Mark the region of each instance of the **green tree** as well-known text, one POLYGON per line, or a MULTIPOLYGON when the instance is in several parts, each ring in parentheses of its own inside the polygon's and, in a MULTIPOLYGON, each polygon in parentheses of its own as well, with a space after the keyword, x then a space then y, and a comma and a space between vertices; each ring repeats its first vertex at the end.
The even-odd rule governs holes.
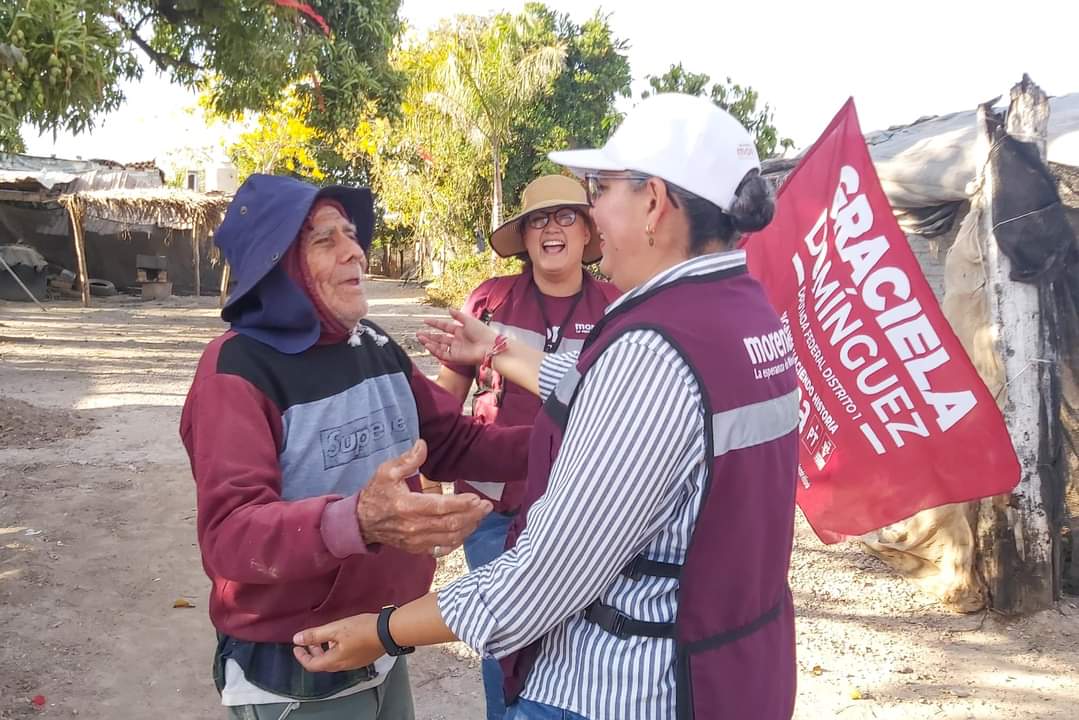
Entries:
POLYGON ((458 36, 450 26, 445 26, 394 54, 393 65, 409 78, 400 107, 391 117, 375 116, 373 112, 359 121, 339 147, 340 156, 357 165, 365 157, 382 218, 378 241, 385 251, 410 248, 426 271, 448 260, 461 251, 469 251, 477 229, 484 227, 489 185, 490 158, 483 146, 472 141, 466 131, 452 123, 427 97, 438 84, 438 74, 455 45, 458 36))
POLYGON ((447 268, 428 294, 436 302, 455 304, 463 288, 471 288, 494 271, 512 271, 506 267, 472 260, 472 250, 484 236, 496 203, 506 204, 495 195, 494 163, 486 137, 471 122, 450 123, 430 93, 443 91, 445 67, 460 49, 463 37, 483 37, 510 29, 520 44, 519 56, 558 46, 565 47, 565 59, 559 74, 514 111, 505 113, 512 122, 501 146, 503 185, 510 201, 539 172, 558 172, 546 160, 547 151, 572 146, 602 144, 619 118, 613 103, 618 94, 628 95, 630 75, 624 43, 613 38, 605 17, 598 15, 580 26, 534 2, 518 17, 459 18, 408 44, 394 55, 394 67, 409 78, 400 110, 393 119, 374 121, 370 134, 361 127, 350 135, 356 144, 368 148, 372 185, 387 219, 380 234, 393 248, 414 248, 419 259, 438 276, 439 266, 447 268))
POLYGON ((785 150, 794 146, 792 139, 779 136, 773 121, 773 111, 766 102, 758 109, 759 95, 752 87, 735 83, 728 77, 724 83, 709 84, 711 80, 709 74, 688 72, 679 62, 661 76, 647 76, 651 90, 642 93, 642 99, 654 93, 667 92, 677 92, 711 98, 714 103, 734 116, 754 135, 760 157, 765 158, 775 155, 778 148, 785 150))
POLYGON ((264 110, 274 108, 284 90, 292 87, 312 103, 311 122, 326 129, 346 125, 369 99, 380 99, 392 108, 403 81, 390 65, 387 56, 400 29, 399 0, 309 0, 317 18, 271 0, 23 0, 18 3, 0 2, 0 135, 11 146, 21 123, 27 122, 42 131, 65 129, 78 133, 92 126, 95 114, 112 110, 123 102, 122 81, 140 77, 140 53, 174 81, 187 86, 209 88, 209 101, 217 112, 235 115, 245 109, 264 110))
POLYGON ((323 181, 325 175, 318 160, 318 150, 324 139, 324 134, 305 122, 310 110, 310 102, 290 90, 275 108, 259 115, 253 127, 239 136, 238 140, 227 149, 227 154, 236 168, 241 181, 254 173, 287 174, 317 182, 323 181))
MULTIPOLYGON (((174 11, 167 17, 140 7, 139 23, 148 17, 154 21, 154 37, 149 43, 134 41, 141 47, 150 46, 149 53, 157 66, 172 73, 177 80, 188 85, 209 85, 212 106, 220 113, 239 112, 245 109, 265 110, 274 107, 284 90, 290 87, 311 103, 310 122, 321 129, 334 129, 348 125, 370 100, 384 104, 388 110, 395 105, 404 80, 391 66, 388 56, 402 27, 398 15, 400 0, 307 0, 310 6, 324 21, 330 34, 308 16, 277 4, 275 0, 188 0, 164 3, 159 0, 130 0, 132 4, 157 8, 164 4, 185 7, 184 12, 174 11)), ((134 40, 138 26, 129 22, 124 26, 134 40)))
POLYGON ((391 54, 392 69, 407 79, 399 105, 391 111, 369 103, 349 125, 331 131, 312 128, 310 123, 298 123, 307 110, 290 101, 260 118, 256 129, 229 150, 241 171, 266 168, 311 178, 315 167, 328 179, 369 184, 374 190, 379 209, 374 255, 385 264, 399 253, 420 264, 425 274, 443 277, 433 297, 441 302, 457 302, 462 290, 474 286, 493 270, 491 264, 473 258, 473 249, 485 237, 495 199, 494 166, 490 145, 476 122, 452 123, 432 94, 444 91, 446 65, 461 54, 462 38, 478 38, 487 43, 493 34, 512 32, 519 42, 518 57, 560 45, 567 50, 561 72, 515 113, 501 149, 504 183, 511 196, 538 171, 552 170, 545 159, 546 151, 573 145, 602 143, 619 118, 612 105, 617 94, 629 94, 629 69, 622 42, 613 39, 605 18, 598 16, 580 26, 538 4, 531 4, 521 16, 467 17, 448 21, 423 37, 411 39, 391 54), (446 267, 462 277, 445 278, 446 267))
POLYGON ((557 13, 538 3, 529 3, 523 13, 533 18, 527 26, 534 30, 535 36, 524 38, 527 46, 563 44, 567 49, 565 63, 550 92, 539 97, 517 120, 513 128, 512 152, 507 152, 506 187, 510 198, 515 199, 526 184, 539 174, 561 172, 562 168, 555 166, 546 157, 549 151, 580 147, 596 147, 603 144, 622 118, 614 104, 618 97, 628 97, 630 93, 631 71, 626 53, 627 43, 614 37, 607 16, 598 13, 578 26, 568 15, 557 13))
POLYGON ((18 151, 23 149, 18 127, 26 121, 42 131, 64 129, 79 132, 91 126, 94 114, 115 109, 123 102, 119 81, 139 77, 141 70, 136 58, 125 49, 122 35, 107 21, 112 3, 107 0, 26 0, 20 3, 0 2, 0 150, 18 151))
POLYGON ((492 182, 491 229, 501 223, 503 191, 503 152, 511 141, 515 123, 537 98, 548 92, 563 68, 566 50, 561 43, 528 48, 524 38, 535 36, 534 18, 527 14, 516 17, 501 14, 489 19, 461 17, 453 28, 448 52, 435 74, 433 88, 426 96, 426 100, 437 108, 476 143, 486 148, 490 155, 492 182))
MULTIPOLYGON (((387 265, 393 253, 406 251, 427 270, 455 254, 484 222, 488 181, 482 149, 474 144, 425 98, 435 85, 437 71, 448 56, 455 35, 437 31, 423 40, 395 50, 391 57, 393 70, 408 81, 395 108, 368 101, 347 124, 335 129, 318 128, 310 119, 314 110, 306 96, 288 90, 274 109, 255 116, 249 127, 227 150, 242 178, 255 171, 288 174, 315 182, 336 182, 370 185, 375 191, 378 212, 374 253, 387 265)), ((212 120, 228 119, 215 112, 207 94, 199 102, 212 120)))

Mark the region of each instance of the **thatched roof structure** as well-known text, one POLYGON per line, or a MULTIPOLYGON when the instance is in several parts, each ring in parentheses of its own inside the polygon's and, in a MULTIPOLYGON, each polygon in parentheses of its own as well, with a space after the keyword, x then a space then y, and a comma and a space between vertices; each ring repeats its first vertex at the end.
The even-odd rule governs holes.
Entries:
POLYGON ((165 186, 162 172, 152 163, 134 163, 125 165, 105 160, 66 160, 0 153, 0 200, 45 204, 55 203, 91 222, 100 221, 137 228, 150 226, 186 230, 218 227, 231 198, 221 193, 201 193, 165 186))
POLYGON ((73 208, 85 215, 132 225, 153 225, 178 229, 215 228, 220 225, 231 198, 221 194, 206 194, 171 188, 153 188, 149 189, 129 189, 86 191, 61 196, 57 201, 66 208, 73 208))
POLYGON ((221 224, 231 198, 220 193, 206 194, 172 188, 160 188, 102 190, 78 192, 62 195, 55 200, 70 213, 79 265, 79 276, 82 287, 83 305, 89 305, 88 279, 85 260, 84 221, 88 216, 134 226, 156 225, 160 227, 191 230, 195 272, 196 295, 201 293, 201 283, 198 269, 199 257, 205 247, 209 249, 211 261, 220 260, 220 253, 210 240, 212 232, 221 224))
POLYGON ((220 253, 212 241, 212 233, 222 222, 232 197, 217 193, 201 193, 175 188, 159 188, 102 190, 78 192, 59 196, 56 201, 73 215, 77 215, 81 220, 96 219, 134 227, 152 226, 193 231, 196 240, 214 262, 219 261, 220 253))
POLYGON ((152 163, 119 164, 107 161, 66 160, 0 153, 0 204, 8 204, 9 224, 28 221, 17 215, 31 208, 45 210, 35 222, 35 231, 47 235, 65 236, 72 233, 84 305, 89 303, 85 234, 89 232, 130 238, 134 232, 150 233, 153 228, 163 228, 168 239, 173 230, 191 232, 191 254, 196 295, 201 292, 200 257, 215 265, 222 258, 211 237, 222 221, 232 197, 221 193, 201 193, 165 186, 163 173, 152 163), (66 209, 66 216, 51 210, 66 209))

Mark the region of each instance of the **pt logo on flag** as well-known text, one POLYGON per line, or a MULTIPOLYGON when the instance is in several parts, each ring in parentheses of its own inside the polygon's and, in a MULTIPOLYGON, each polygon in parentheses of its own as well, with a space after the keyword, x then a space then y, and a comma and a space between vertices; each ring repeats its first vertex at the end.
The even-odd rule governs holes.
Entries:
POLYGON ((784 326, 783 337, 770 340, 793 348, 800 391, 799 505, 816 531, 826 542, 864 533, 906 518, 925 508, 1008 492, 1019 479, 1019 465, 1001 414, 944 317, 883 192, 859 128, 853 101, 848 102, 780 189, 774 222, 744 240, 750 271, 761 281, 784 326))

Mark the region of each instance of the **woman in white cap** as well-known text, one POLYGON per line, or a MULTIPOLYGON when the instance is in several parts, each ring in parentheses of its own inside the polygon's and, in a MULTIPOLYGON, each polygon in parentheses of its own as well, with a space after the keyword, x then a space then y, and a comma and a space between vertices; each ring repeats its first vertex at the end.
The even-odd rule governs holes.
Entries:
MULTIPOLYGON (((527 184, 522 195, 522 209, 496 229, 489 242, 501 257, 521 257, 526 265, 520 274, 492 278, 479 285, 467 298, 462 311, 510 338, 543 353, 579 352, 592 327, 602 317, 604 309, 621 293, 610 283, 597 281, 583 267, 600 259, 600 238, 591 221, 586 191, 578 181, 562 175, 544 175, 527 184)), ((451 393, 463 404, 475 380, 478 387, 472 406, 472 416, 500 426, 532 425, 541 405, 536 395, 489 370, 480 373, 479 363, 458 363, 445 361, 436 382, 451 393)), ((457 492, 478 492, 494 502, 495 508, 463 543, 468 568, 475 569, 495 559, 505 548, 508 530, 524 498, 525 482, 507 483, 501 468, 491 467, 490 482, 457 482, 457 492)), ((505 715, 502 672, 496 659, 486 658, 482 666, 488 720, 501 720, 505 715)))
POLYGON ((296 635, 296 656, 309 669, 333 669, 363 664, 379 654, 460 638, 486 656, 503 658, 510 718, 785 720, 793 714, 796 672, 793 605, 787 579, 792 542, 797 459, 798 393, 784 328, 735 246, 739 233, 764 228, 774 212, 770 188, 761 177, 752 138, 736 120, 703 98, 661 93, 638 104, 602 149, 553 153, 551 157, 584 177, 603 244, 602 270, 625 294, 608 308, 578 356, 541 354, 458 312, 423 340, 441 359, 479 361, 540 395, 545 402, 532 434, 527 495, 510 537, 514 549, 438 591, 397 610, 355 617, 296 635), (778 350, 768 362, 750 350, 761 341, 778 350))

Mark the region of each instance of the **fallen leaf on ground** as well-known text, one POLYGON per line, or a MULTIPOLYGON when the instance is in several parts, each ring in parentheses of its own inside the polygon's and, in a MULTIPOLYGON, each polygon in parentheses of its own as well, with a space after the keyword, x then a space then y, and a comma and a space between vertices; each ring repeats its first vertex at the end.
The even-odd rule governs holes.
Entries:
POLYGON ((173 608, 191 608, 195 607, 193 603, 184 598, 180 598, 175 600, 173 604, 173 608))

